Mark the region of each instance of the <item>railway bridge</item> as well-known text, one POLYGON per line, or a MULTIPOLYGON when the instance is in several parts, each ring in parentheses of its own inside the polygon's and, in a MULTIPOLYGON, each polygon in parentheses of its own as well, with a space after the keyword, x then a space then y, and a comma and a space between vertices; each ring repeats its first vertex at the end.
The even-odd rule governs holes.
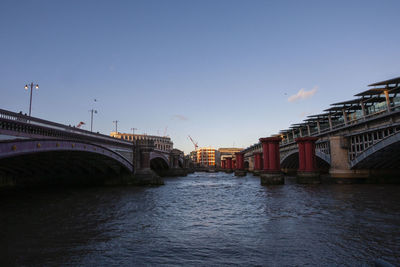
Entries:
POLYGON ((260 138, 259 142, 239 152, 243 155, 243 167, 257 174, 262 173, 276 173, 281 171, 285 173, 297 173, 299 182, 308 183, 319 182, 319 173, 328 172, 332 178, 342 182, 351 181, 347 178, 354 178, 360 180, 373 182, 379 180, 394 182, 400 182, 400 86, 400 77, 371 84, 369 89, 355 95, 355 99, 332 104, 323 113, 309 116, 301 123, 291 125, 289 129, 283 130, 278 134, 265 138, 260 138))

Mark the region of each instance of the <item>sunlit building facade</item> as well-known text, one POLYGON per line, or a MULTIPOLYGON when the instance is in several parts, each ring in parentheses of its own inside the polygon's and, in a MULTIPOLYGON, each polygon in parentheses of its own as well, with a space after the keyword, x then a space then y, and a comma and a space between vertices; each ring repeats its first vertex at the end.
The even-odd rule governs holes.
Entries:
POLYGON ((173 143, 170 138, 171 137, 165 137, 148 135, 142 134, 122 133, 118 132, 111 132, 110 135, 112 137, 122 139, 127 141, 142 140, 150 140, 154 141, 155 148, 164 151, 171 151, 173 148, 173 143))
POLYGON ((191 157, 192 161, 200 165, 207 166, 214 166, 219 164, 219 152, 215 148, 205 147, 204 148, 200 148, 196 151, 192 151, 191 153, 191 157))

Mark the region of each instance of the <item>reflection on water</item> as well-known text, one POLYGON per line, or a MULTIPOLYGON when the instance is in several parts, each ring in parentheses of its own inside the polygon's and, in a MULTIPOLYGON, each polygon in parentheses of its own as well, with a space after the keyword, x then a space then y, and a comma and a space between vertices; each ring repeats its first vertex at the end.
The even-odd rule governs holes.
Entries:
POLYGON ((315 265, 371 265, 374 259, 381 258, 394 264, 400 264, 400 187, 391 185, 297 185, 292 178, 286 178, 287 185, 282 186, 264 187, 259 184, 259 178, 249 175, 243 178, 236 178, 232 174, 218 173, 196 173, 184 178, 167 179, 165 186, 150 188, 123 187, 75 189, 58 189, 50 188, 39 190, 10 191, 0 192, 0 265, 160 265, 252 265, 275 266, 315 265))

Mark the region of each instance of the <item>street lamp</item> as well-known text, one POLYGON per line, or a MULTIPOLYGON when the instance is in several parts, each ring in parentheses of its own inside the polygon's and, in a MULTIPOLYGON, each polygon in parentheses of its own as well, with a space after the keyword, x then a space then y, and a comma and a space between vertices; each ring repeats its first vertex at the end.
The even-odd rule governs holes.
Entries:
POLYGON ((39 85, 38 84, 34 84, 32 81, 29 85, 27 83, 24 88, 26 90, 28 90, 30 86, 30 98, 29 112, 29 116, 31 116, 32 99, 32 95, 33 87, 35 87, 37 89, 39 89, 39 85))
POLYGON ((115 123, 115 132, 118 133, 118 129, 117 131, 118 127, 117 129, 118 125, 118 122, 120 121, 116 120, 112 122, 115 123))
POLYGON ((91 111, 91 125, 90 130, 92 133, 93 123, 93 113, 97 114, 97 110, 93 109, 89 110, 90 113, 91 111))

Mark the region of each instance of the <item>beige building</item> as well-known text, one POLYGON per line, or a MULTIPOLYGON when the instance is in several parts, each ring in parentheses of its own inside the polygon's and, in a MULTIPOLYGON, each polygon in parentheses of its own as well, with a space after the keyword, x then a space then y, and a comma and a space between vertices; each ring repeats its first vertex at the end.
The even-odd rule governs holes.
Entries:
POLYGON ((195 151, 192 151, 190 154, 191 160, 195 163, 205 166, 214 166, 219 164, 219 151, 214 148, 208 147, 202 147, 204 148, 199 148, 195 151))
POLYGON ((220 154, 220 160, 223 160, 228 157, 236 158, 234 154, 243 150, 243 148, 220 148, 218 150, 220 154))
POLYGON ((164 151, 171 151, 173 148, 173 143, 170 138, 171 137, 165 137, 148 135, 142 134, 134 134, 115 132, 111 132, 110 135, 112 137, 122 139, 127 141, 142 140, 150 140, 154 141, 155 147, 157 149, 164 151))

